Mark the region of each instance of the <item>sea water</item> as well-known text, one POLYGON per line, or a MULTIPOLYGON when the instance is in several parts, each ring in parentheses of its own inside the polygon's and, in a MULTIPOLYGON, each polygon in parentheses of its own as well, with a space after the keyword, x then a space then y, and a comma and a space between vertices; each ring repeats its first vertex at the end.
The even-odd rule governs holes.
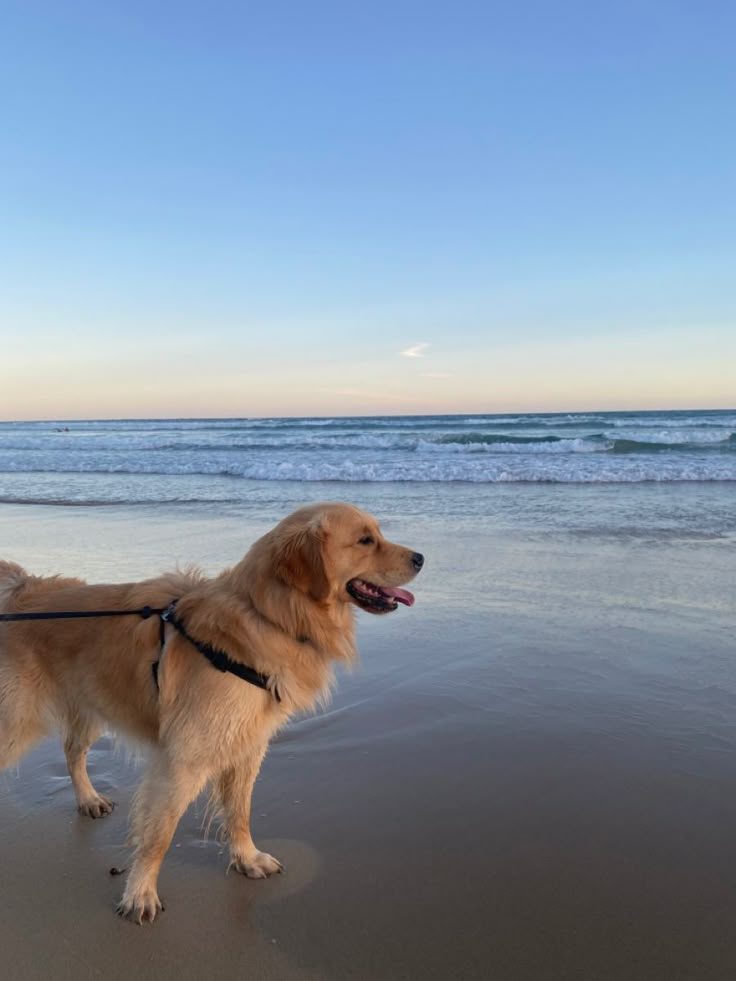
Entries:
POLYGON ((71 503, 240 500, 247 495, 244 481, 282 481, 352 483, 612 483, 736 481, 736 410, 566 414, 268 419, 146 420, 0 423, 0 499, 5 502, 48 501, 71 503))

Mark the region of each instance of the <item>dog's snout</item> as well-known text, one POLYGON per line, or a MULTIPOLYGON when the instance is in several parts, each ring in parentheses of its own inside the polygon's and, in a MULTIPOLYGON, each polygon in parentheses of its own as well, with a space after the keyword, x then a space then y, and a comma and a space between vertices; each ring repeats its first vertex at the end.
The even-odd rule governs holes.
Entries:
POLYGON ((420 553, 415 552, 412 556, 411 561, 413 565, 417 572, 423 567, 424 561, 424 556, 420 553))

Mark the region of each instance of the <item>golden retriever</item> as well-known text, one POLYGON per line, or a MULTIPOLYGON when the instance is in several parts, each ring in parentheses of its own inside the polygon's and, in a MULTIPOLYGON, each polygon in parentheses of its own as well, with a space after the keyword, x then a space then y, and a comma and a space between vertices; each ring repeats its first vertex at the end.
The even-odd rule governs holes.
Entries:
POLYGON ((12 563, 0 562, 0 613, 160 610, 177 600, 173 619, 162 627, 159 617, 114 616, 0 623, 0 770, 13 764, 39 739, 59 729, 80 812, 97 818, 109 813, 114 805, 95 790, 85 769, 88 749, 105 729, 152 746, 149 762, 134 800, 130 832, 135 851, 118 912, 136 922, 152 921, 162 906, 157 893, 157 874, 182 813, 204 786, 209 786, 222 813, 230 848, 230 866, 252 878, 263 878, 283 869, 279 860, 255 847, 249 828, 252 789, 270 738, 293 713, 311 709, 330 692, 334 664, 355 658, 354 609, 381 615, 413 602, 412 594, 400 587, 415 577, 424 562, 421 554, 385 540, 375 519, 349 504, 327 503, 300 508, 257 541, 239 563, 214 578, 181 571, 138 583, 89 585, 78 579, 34 577, 12 563), (224 653, 236 665, 248 665, 263 687, 223 670, 216 670, 200 650, 202 646, 224 653))

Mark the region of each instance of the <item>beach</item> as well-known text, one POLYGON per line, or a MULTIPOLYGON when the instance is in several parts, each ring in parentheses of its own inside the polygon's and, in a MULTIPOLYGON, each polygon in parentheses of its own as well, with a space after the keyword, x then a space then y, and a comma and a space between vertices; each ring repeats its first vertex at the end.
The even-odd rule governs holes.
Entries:
POLYGON ((113 914, 123 881, 108 870, 126 865, 126 818, 140 765, 108 736, 90 754, 90 775, 100 791, 118 802, 113 815, 98 822, 78 816, 59 743, 44 743, 0 779, 0 940, 5 976, 18 979, 122 977, 338 979, 492 978, 496 981, 724 981, 736 974, 736 845, 736 668, 734 664, 736 549, 734 484, 731 480, 448 482, 258 480, 234 475, 205 477, 209 495, 170 494, 172 475, 139 475, 140 500, 103 499, 113 471, 98 478, 75 474, 74 495, 50 472, 35 482, 49 503, 17 499, 33 478, 18 471, 7 481, 0 513, 2 554, 35 572, 80 574, 92 581, 126 581, 192 562, 213 573, 237 560, 252 541, 297 505, 320 499, 348 499, 378 515, 387 537, 424 552, 428 562, 413 587, 417 604, 382 619, 359 615, 360 665, 340 675, 332 704, 312 717, 296 719, 274 741, 255 787, 253 823, 255 842, 284 861, 286 873, 261 883, 226 873, 226 847, 205 824, 204 799, 188 809, 163 866, 159 889, 167 910, 152 927, 134 927, 113 914))
POLYGON ((736 229, 735 2, 574 3, 299 3, 68 3, 9 0, 0 13, 2 108, 0 279, 0 981, 736 981, 736 229))

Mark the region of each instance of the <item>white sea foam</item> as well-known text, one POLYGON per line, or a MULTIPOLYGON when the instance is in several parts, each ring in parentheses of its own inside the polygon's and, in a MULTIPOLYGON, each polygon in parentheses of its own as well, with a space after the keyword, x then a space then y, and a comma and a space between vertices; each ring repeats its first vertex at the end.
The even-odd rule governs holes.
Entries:
POLYGON ((623 428, 606 433, 607 437, 611 440, 629 440, 638 442, 668 445, 700 445, 726 443, 733 435, 733 431, 728 429, 668 428, 647 429, 623 428))
POLYGON ((419 440, 416 447, 420 452, 441 454, 448 453, 527 454, 564 454, 571 453, 604 452, 611 448, 611 443, 602 441, 596 442, 583 438, 569 438, 551 442, 534 441, 528 442, 494 442, 490 443, 476 442, 434 442, 426 440, 419 440))
POLYGON ((536 482, 736 481, 736 413, 730 412, 502 416, 233 420, 188 420, 0 424, 0 500, 19 493, 32 501, 41 481, 52 498, 61 494, 58 485, 85 474, 87 500, 124 500, 126 479, 133 476, 167 480, 167 499, 208 500, 213 477, 266 481, 469 482, 475 483, 536 482))
MULTIPOLYGON (((52 468, 44 467, 41 460, 32 471, 37 473, 135 474, 195 476, 222 475, 260 480, 351 481, 455 481, 494 482, 498 481, 611 482, 675 480, 736 480, 736 463, 733 458, 716 461, 683 454, 663 462, 646 456, 608 456, 598 453, 512 453, 466 454, 392 456, 387 459, 377 459, 371 454, 295 457, 291 454, 279 457, 234 459, 227 455, 214 454, 204 457, 174 460, 157 456, 124 460, 99 458, 73 461, 55 461, 52 468)), ((29 472, 14 466, 9 472, 29 472)))

